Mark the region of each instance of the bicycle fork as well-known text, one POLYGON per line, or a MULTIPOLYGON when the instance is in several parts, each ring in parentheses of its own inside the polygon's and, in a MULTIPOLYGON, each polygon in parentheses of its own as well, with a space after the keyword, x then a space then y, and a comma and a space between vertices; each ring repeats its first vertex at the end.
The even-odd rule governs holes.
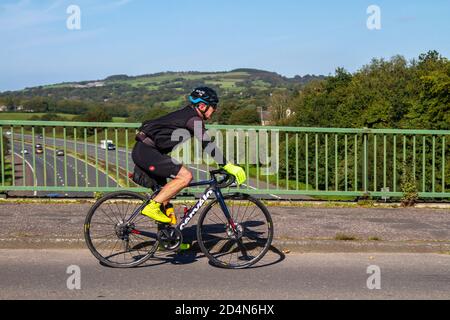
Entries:
POLYGON ((226 217, 228 222, 229 222, 231 229, 232 232, 239 248, 244 256, 244 257, 248 257, 247 249, 245 247, 243 243, 241 238, 243 230, 240 230, 241 227, 235 222, 226 204, 222 193, 220 189, 216 188, 218 189, 214 189, 216 197, 220 205, 222 210, 226 217))

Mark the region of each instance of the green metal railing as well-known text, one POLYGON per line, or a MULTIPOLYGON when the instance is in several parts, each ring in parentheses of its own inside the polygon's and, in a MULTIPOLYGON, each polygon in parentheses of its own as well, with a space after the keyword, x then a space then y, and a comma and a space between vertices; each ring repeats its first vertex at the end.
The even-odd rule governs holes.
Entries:
MULTIPOLYGON (((421 198, 450 198, 450 131, 420 130, 308 128, 236 126, 211 125, 212 134, 228 158, 244 167, 249 177, 248 182, 239 188, 243 191, 254 194, 277 196, 345 196, 402 197, 405 177, 409 177, 409 182, 415 184, 421 198)), ((0 121, 0 134, 1 172, 0 191, 19 192, 34 192, 41 196, 50 193, 81 193, 106 192, 124 189, 146 191, 131 182, 127 176, 134 166, 130 155, 134 142, 134 137, 139 124, 56 122, 18 121, 0 121), (101 149, 101 140, 111 140, 118 147, 114 150, 101 149), (36 144, 42 144, 42 153, 36 149, 36 144)), ((207 155, 200 161, 195 160, 203 153, 198 142, 180 152, 187 167, 193 171, 195 180, 207 179, 207 172, 216 164, 208 162, 212 159, 207 155)), ((187 192, 200 192, 204 190, 192 189, 187 192)))

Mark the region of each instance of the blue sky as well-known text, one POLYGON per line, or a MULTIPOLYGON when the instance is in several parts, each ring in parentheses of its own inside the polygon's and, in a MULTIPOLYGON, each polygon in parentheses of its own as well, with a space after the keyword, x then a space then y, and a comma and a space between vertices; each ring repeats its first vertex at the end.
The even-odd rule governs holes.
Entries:
POLYGON ((375 57, 390 57, 398 53, 410 59, 433 48, 445 56, 450 58, 450 0, 423 1, 417 0, 382 1, 378 0, 327 1, 271 0, 76 0, 0 0, 0 91, 20 89, 31 86, 69 81, 93 80, 116 74, 137 75, 165 71, 220 71, 243 67, 264 69, 288 76, 311 74, 331 74, 339 66, 354 72, 375 57), (81 10, 81 30, 68 30, 66 25, 68 5, 77 4, 81 10), (381 30, 369 30, 365 24, 369 16, 366 11, 371 4, 381 8, 381 30))

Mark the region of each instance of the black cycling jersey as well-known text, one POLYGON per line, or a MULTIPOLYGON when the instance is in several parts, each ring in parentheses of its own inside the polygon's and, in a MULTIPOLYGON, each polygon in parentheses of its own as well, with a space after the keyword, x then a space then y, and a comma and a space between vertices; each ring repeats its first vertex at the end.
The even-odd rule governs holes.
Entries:
POLYGON ((175 147, 186 140, 185 138, 195 137, 201 141, 203 150, 207 147, 210 146, 209 150, 212 150, 211 155, 218 164, 222 165, 227 163, 221 151, 214 144, 210 145, 212 143, 210 137, 206 134, 206 130, 203 119, 198 114, 196 110, 191 105, 184 108, 157 119, 144 122, 140 129, 143 132, 154 141, 156 147, 161 153, 166 154, 170 153, 175 147), (181 130, 178 135, 173 133, 180 129, 185 129, 189 137, 183 137, 183 133, 181 130))

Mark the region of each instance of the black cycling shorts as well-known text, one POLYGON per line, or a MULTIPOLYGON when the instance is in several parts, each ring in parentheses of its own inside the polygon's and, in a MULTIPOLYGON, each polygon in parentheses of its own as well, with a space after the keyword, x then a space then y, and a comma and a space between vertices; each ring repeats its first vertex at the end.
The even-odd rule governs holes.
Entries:
POLYGON ((178 174, 183 166, 175 160, 169 156, 160 152, 160 151, 153 147, 147 145, 141 142, 137 142, 134 147, 132 154, 132 158, 135 164, 139 167, 158 183, 161 187, 167 184, 167 178, 175 178, 178 174))

